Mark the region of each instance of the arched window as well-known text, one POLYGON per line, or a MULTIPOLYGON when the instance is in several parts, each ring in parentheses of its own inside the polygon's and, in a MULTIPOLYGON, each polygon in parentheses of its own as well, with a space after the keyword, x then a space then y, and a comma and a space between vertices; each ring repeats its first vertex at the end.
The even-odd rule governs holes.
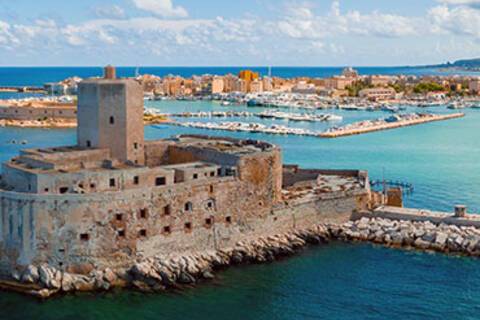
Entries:
POLYGON ((193 211, 193 206, 192 202, 188 202, 186 203, 185 204, 184 210, 187 212, 189 212, 193 211))

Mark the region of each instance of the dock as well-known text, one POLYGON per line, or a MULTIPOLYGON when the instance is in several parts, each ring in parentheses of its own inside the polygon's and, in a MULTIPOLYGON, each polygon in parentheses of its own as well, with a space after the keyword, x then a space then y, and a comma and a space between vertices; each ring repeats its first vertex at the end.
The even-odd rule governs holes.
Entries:
POLYGON ((15 93, 45 93, 45 89, 43 87, 23 86, 0 86, 0 92, 15 93))
POLYGON ((320 137, 325 138, 334 138, 353 135, 357 135, 371 132, 378 131, 393 129, 403 127, 417 125, 422 124, 430 122, 447 120, 464 117, 466 115, 463 113, 456 113, 452 114, 446 114, 442 115, 426 114, 419 118, 402 120, 394 122, 383 122, 369 126, 362 126, 345 129, 346 128, 338 128, 338 129, 326 132, 320 134, 320 137))

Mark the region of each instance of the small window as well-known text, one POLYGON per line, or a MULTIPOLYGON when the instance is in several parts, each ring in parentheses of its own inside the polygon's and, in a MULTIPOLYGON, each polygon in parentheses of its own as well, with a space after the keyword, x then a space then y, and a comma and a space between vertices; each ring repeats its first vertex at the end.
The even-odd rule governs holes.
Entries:
POLYGON ((208 227, 212 226, 213 222, 212 218, 208 218, 206 219, 205 220, 205 225, 208 227))
POLYGON ((214 191, 214 186, 212 185, 211 184, 209 189, 210 193, 213 193, 214 191))
POLYGON ((135 142, 134 145, 134 149, 137 150, 138 148, 138 143, 135 142))
POLYGON ((193 174, 193 179, 198 179, 198 174, 193 174))
POLYGON ((211 199, 207 201, 207 208, 211 209, 214 208, 215 200, 211 199))
POLYGON ((80 239, 83 241, 88 241, 89 239, 89 234, 85 233, 81 234, 80 235, 80 239))
POLYGON ((86 143, 87 148, 90 148, 91 146, 91 141, 89 140, 87 140, 86 143))
POLYGON ((64 194, 68 192, 69 188, 67 187, 61 187, 59 190, 60 194, 64 194))
POLYGON ((110 124, 112 124, 112 126, 115 122, 114 118, 112 115, 109 120, 110 124))
POLYGON ((148 210, 144 208, 140 210, 140 216, 142 219, 146 219, 148 215, 148 210))
POLYGON ((139 231, 139 235, 142 237, 146 237, 147 235, 147 231, 146 229, 142 229, 139 231))
POLYGON ((185 222, 185 230, 187 231, 191 231, 192 229, 192 224, 191 222, 187 222, 186 224, 185 222))
POLYGON ((115 187, 116 183, 115 179, 113 178, 111 178, 109 182, 110 187, 115 187))
POLYGON ((186 204, 185 202, 184 210, 188 212, 193 211, 193 204, 191 202, 187 202, 186 204))
POLYGON ((168 205, 164 207, 163 210, 164 215, 168 216, 169 215, 171 214, 171 209, 170 205, 168 205))
POLYGON ((166 226, 163 228, 163 232, 166 234, 170 234, 171 232, 171 228, 170 226, 166 226))
POLYGON ((210 173, 210 177, 215 177, 215 172, 213 171, 211 172, 210 173))
POLYGON ((232 221, 232 220, 231 216, 227 216, 225 219, 226 223, 230 224, 232 221))
POLYGON ((221 168, 220 168, 218 169, 217 170, 217 176, 221 176, 221 168))
POLYGON ((45 192, 49 192, 49 188, 45 188, 44 191, 45 192))
POLYGON ((161 186, 166 185, 166 178, 164 177, 157 177, 155 180, 155 185, 157 186, 161 186))
POLYGON ((32 188, 31 184, 28 184, 28 189, 30 192, 32 188))
POLYGON ((139 177, 137 176, 135 176, 133 180, 134 185, 138 185, 139 183, 139 177))
POLYGON ((119 229, 117 232, 118 237, 123 238, 125 237, 125 233, 126 234, 124 229, 119 229))
POLYGON ((90 186, 91 189, 95 189, 96 187, 97 186, 93 183, 91 183, 90 186))
POLYGON ((118 221, 122 221, 123 219, 123 215, 121 214, 116 214, 116 220, 118 221))

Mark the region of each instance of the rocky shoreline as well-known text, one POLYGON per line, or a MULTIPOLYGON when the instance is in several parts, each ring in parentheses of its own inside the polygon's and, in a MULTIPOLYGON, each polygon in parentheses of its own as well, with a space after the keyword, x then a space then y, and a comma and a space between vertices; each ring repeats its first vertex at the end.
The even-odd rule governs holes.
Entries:
POLYGON ((400 221, 377 218, 364 218, 339 225, 335 224, 321 224, 307 230, 295 231, 285 234, 261 238, 250 242, 238 242, 233 248, 182 255, 159 256, 137 261, 131 268, 117 269, 94 270, 86 275, 72 274, 58 270, 48 265, 28 266, 25 270, 13 272, 9 280, 0 282, 0 287, 33 295, 37 297, 44 298, 61 293, 92 291, 106 291, 116 287, 136 289, 145 292, 158 292, 187 285, 192 285, 203 279, 212 279, 216 271, 235 265, 264 263, 273 261, 281 257, 290 256, 300 251, 307 245, 326 243, 331 240, 372 242, 392 247, 399 247, 476 256, 480 256, 480 229, 443 224, 436 225, 430 222, 420 222, 400 221))

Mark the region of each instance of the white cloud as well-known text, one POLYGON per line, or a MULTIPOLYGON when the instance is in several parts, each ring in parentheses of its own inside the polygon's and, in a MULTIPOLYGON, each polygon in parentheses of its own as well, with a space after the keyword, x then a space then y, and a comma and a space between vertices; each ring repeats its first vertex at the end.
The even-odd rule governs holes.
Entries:
POLYGON ((123 8, 117 5, 114 5, 110 6, 99 6, 94 8, 95 13, 97 17, 102 18, 106 18, 121 19, 126 17, 125 12, 123 8))
MULTIPOLYGON (((410 52, 412 61, 420 54, 433 56, 438 48, 436 43, 446 36, 457 37, 456 45, 470 41, 469 52, 474 52, 474 43, 480 36, 480 12, 464 0, 447 0, 435 5, 424 16, 408 16, 380 11, 362 12, 354 10, 342 10, 340 1, 333 1, 329 10, 321 12, 307 2, 294 2, 287 6, 275 16, 268 19, 250 15, 246 18, 230 18, 220 17, 205 19, 188 19, 188 12, 183 8, 165 0, 132 0, 138 8, 151 14, 129 12, 129 19, 121 7, 111 12, 95 11, 97 18, 79 23, 66 24, 49 19, 38 20, 28 23, 16 24, 0 21, 0 48, 14 48, 28 56, 88 56, 93 65, 100 57, 134 59, 136 63, 149 63, 166 64, 170 61, 175 64, 243 64, 249 61, 254 64, 268 63, 305 64, 308 59, 314 60, 317 56, 328 57, 327 63, 350 59, 347 64, 354 64, 356 60, 365 61, 381 57, 385 61, 396 56, 404 59, 410 52)), ((7 54, 0 52, 0 60, 7 61, 7 54)), ((451 50, 444 46, 444 51, 453 55, 451 50)))
POLYGON ((142 10, 150 12, 156 16, 165 17, 175 17, 184 18, 188 16, 188 12, 183 7, 179 6, 174 6, 172 0, 132 0, 136 7, 142 10))
POLYGON ((340 5, 339 1, 334 1, 328 14, 326 15, 315 15, 309 7, 288 7, 286 16, 278 22, 278 28, 286 35, 293 38, 302 39, 315 39, 333 37, 340 35, 374 36, 381 37, 394 37, 411 36, 417 34, 416 27, 419 23, 418 19, 390 14, 386 14, 375 11, 369 14, 362 14, 357 11, 350 11, 344 14, 340 11, 340 5))
POLYGON ((430 9, 428 13, 428 18, 434 32, 446 34, 451 33, 449 34, 465 35, 472 36, 476 38, 480 38, 480 11, 472 8, 463 6, 451 8, 445 5, 441 5, 430 9))

